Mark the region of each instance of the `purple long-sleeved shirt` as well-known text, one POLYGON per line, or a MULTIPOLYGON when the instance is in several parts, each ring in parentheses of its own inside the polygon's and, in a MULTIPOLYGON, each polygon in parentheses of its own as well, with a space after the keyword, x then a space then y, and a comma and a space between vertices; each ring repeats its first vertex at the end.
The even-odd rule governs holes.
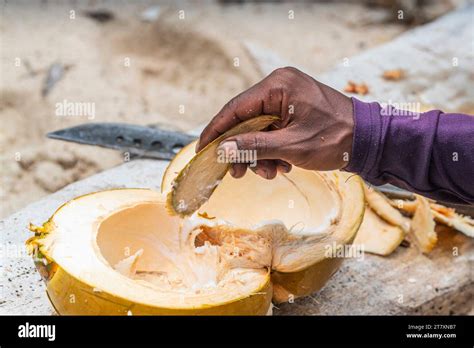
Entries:
POLYGON ((377 103, 368 103, 352 98, 353 102, 355 127, 351 160, 345 170, 359 174, 367 181, 375 185, 389 183, 440 201, 474 204, 474 116, 462 114, 450 114, 437 110, 417 114, 388 107, 383 108, 377 103))

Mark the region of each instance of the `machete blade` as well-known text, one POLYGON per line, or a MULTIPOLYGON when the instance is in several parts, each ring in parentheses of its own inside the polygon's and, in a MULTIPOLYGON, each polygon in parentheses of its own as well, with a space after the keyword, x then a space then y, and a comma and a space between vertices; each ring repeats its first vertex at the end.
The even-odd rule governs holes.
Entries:
POLYGON ((88 123, 55 131, 47 134, 47 137, 60 140, 109 148, 128 152, 132 155, 141 157, 168 160, 172 159, 179 150, 183 147, 196 139, 195 137, 182 133, 144 126, 122 123, 88 123))

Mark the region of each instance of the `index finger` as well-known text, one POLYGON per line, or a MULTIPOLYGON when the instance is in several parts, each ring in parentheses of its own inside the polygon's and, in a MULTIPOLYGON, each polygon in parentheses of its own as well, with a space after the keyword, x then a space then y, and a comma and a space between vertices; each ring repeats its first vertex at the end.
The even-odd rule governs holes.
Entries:
POLYGON ((199 151, 212 141, 239 123, 256 116, 262 115, 264 112, 279 115, 280 111, 279 106, 277 110, 270 110, 276 108, 269 108, 269 103, 265 103, 266 96, 268 92, 263 80, 230 100, 214 117, 201 133, 196 151, 199 151))

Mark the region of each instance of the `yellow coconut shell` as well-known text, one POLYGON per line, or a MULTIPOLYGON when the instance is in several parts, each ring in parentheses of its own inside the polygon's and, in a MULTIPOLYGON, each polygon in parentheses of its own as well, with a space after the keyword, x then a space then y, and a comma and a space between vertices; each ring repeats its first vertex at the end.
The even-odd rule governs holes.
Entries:
POLYGON ((187 309, 159 307, 133 302, 129 300, 115 296, 109 293, 99 291, 93 287, 75 278, 61 268, 56 266, 56 271, 50 280, 46 282, 47 286, 47 294, 53 306, 58 314, 65 315, 264 315, 268 313, 272 296, 272 286, 270 280, 260 289, 255 293, 241 299, 215 306, 203 306, 199 308, 187 309))
MULTIPOLYGON (((80 216, 87 211, 99 211, 103 213, 92 216, 90 224, 95 229, 113 213, 142 203, 149 204, 157 203, 164 208, 164 197, 159 193, 143 189, 119 189, 94 193, 79 197, 61 206, 46 223, 41 226, 29 226, 35 235, 26 242, 29 252, 33 254, 35 265, 46 283, 48 297, 58 314, 65 315, 266 315, 271 308, 272 288, 269 272, 262 278, 262 282, 248 294, 237 296, 221 303, 207 303, 204 299, 201 305, 189 306, 181 306, 174 303, 162 306, 155 305, 146 300, 140 301, 138 297, 132 298, 122 294, 112 286, 98 277, 91 277, 96 270, 87 269, 88 260, 84 258, 78 258, 76 264, 84 263, 84 271, 77 267, 71 267, 71 263, 66 260, 72 257, 64 254, 74 249, 75 245, 70 248, 63 246, 61 240, 67 237, 67 232, 76 225, 77 232, 89 233, 86 229, 80 231, 83 225, 90 225, 75 220, 72 225, 64 226, 62 221, 69 218, 67 214, 76 212, 80 216)), ((98 273, 111 266, 100 264, 103 270, 97 269, 98 273)), ((105 262, 99 254, 99 261, 105 262)), ((108 273, 117 273, 111 269, 108 273)))

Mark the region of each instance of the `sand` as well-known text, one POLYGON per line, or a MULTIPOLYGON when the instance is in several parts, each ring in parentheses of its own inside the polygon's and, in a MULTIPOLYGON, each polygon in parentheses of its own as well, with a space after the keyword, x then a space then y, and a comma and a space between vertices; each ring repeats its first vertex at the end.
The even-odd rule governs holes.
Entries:
POLYGON ((26 205, 77 180, 121 163, 125 159, 120 152, 45 139, 46 132, 86 122, 125 122, 141 124, 158 124, 167 128, 185 131, 205 123, 231 98, 264 77, 243 43, 250 43, 277 53, 284 59, 315 75, 366 49, 386 42, 408 29, 404 24, 387 22, 387 9, 369 8, 357 3, 256 3, 224 5, 214 2, 160 2, 160 17, 156 20, 144 23, 140 14, 154 2, 71 1, 59 3, 46 1, 10 2, 1 1, 2 16, 0 23, 1 46, 0 157, 1 178, 0 187, 0 217, 4 217, 26 205), (87 103, 94 106, 94 114, 57 115, 57 103, 87 103), (48 70, 54 62, 66 68, 64 74, 45 97, 41 93, 48 70), (101 23, 86 17, 83 11, 93 9, 109 9, 116 15, 113 20, 101 23))

